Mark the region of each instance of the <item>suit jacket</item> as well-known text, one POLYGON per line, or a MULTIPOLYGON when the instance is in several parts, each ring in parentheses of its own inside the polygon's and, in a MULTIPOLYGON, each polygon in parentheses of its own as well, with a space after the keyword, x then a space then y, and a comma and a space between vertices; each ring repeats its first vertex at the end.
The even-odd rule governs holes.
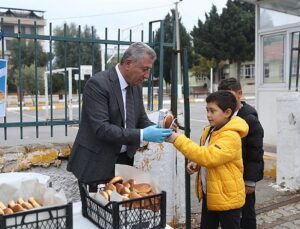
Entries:
POLYGON ((85 86, 83 96, 83 102, 81 120, 78 131, 71 153, 68 165, 67 170, 72 172, 76 176, 78 180, 85 183, 106 181, 114 176, 115 164, 118 158, 122 145, 128 145, 136 150, 140 144, 140 130, 148 126, 153 124, 149 119, 145 111, 143 102, 142 89, 141 85, 133 87, 133 91, 135 118, 135 125, 136 129, 124 128, 125 116, 124 105, 119 80, 115 68, 98 73, 89 79, 85 86))

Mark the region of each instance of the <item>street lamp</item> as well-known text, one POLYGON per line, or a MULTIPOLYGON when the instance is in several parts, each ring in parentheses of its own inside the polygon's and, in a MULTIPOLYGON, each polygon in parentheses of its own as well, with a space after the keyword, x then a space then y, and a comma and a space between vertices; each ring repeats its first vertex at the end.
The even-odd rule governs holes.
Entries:
POLYGON ((175 13, 176 31, 176 45, 177 63, 177 70, 178 88, 178 98, 181 99, 182 97, 182 85, 181 68, 181 59, 180 46, 179 27, 178 10, 178 3, 182 2, 184 0, 180 0, 176 2, 175 3, 175 13))

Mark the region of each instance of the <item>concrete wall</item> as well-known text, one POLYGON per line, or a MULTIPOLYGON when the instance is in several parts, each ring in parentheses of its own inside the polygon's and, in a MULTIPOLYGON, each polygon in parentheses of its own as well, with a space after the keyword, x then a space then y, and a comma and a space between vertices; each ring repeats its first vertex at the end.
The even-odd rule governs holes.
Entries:
MULTIPOLYGON (((264 129, 264 143, 270 145, 276 145, 278 140, 277 137, 277 108, 276 98, 281 96, 283 94, 281 93, 286 93, 287 89, 277 88, 279 89, 273 88, 263 88, 262 90, 258 89, 256 96, 256 101, 257 105, 256 105, 259 116, 260 121, 264 129)), ((285 108, 280 108, 283 109, 285 108)))
MULTIPOLYGON (((134 166, 146 172, 149 172, 152 176, 158 180, 159 186, 161 189, 167 192, 167 223, 171 224, 174 223, 184 223, 185 219, 185 172, 184 157, 174 148, 172 144, 166 142, 161 144, 153 143, 149 143, 148 147, 145 149, 136 153, 135 158, 134 166)), ((152 112, 154 113, 148 114, 149 118, 154 122, 157 123, 158 117, 158 112, 152 112)))
POLYGON ((300 94, 296 92, 292 93, 281 94, 277 99, 277 122, 278 126, 277 157, 277 184, 283 187, 291 189, 299 189, 300 187, 300 124, 300 94))

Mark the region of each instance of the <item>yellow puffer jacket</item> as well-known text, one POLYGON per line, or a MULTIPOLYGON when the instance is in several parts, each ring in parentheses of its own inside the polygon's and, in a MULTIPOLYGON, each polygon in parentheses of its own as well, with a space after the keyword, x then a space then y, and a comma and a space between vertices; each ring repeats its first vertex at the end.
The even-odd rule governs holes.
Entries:
MULTIPOLYGON (((206 167, 207 193, 207 204, 208 210, 223 211, 240 208, 245 204, 245 187, 243 179, 243 164, 242 157, 241 138, 247 135, 248 131, 248 125, 244 120, 234 115, 228 123, 218 130, 212 132, 208 146, 200 146, 192 141, 184 135, 179 135, 175 140, 174 145, 179 151, 183 153, 185 157, 192 161, 197 163, 199 168, 196 182, 197 194, 200 200, 202 197, 200 166, 206 167)), ((204 131, 201 140, 201 145, 204 145, 210 128, 208 126, 204 131)))

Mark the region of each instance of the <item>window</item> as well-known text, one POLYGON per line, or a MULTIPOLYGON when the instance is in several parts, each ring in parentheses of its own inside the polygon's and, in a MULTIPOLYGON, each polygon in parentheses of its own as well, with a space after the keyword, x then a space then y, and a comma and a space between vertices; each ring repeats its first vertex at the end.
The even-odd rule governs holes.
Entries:
POLYGON ((7 25, 3 25, 3 29, 4 33, 14 33, 14 25, 5 24, 7 25))
POLYGON ((264 78, 269 78, 269 64, 265 63, 267 64, 264 64, 264 78))
POLYGON ((263 37, 263 82, 266 83, 283 83, 284 81, 284 63, 285 58, 284 60, 285 47, 284 49, 285 35, 283 34, 278 34, 274 35, 268 36, 263 37))
POLYGON ((242 64, 240 70, 240 75, 242 78, 249 79, 255 78, 255 65, 253 64, 242 64))

